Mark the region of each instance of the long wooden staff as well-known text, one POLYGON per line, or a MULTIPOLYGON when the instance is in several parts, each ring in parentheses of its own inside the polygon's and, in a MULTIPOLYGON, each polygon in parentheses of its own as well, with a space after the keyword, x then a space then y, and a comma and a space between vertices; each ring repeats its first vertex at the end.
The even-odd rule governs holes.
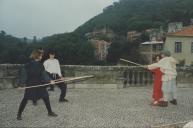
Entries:
MULTIPOLYGON (((55 80, 53 84, 55 84, 63 82, 67 83, 70 82, 83 79, 87 78, 91 78, 95 76, 91 75, 89 76, 85 76, 79 77, 68 79, 59 79, 55 80)), ((16 89, 19 89, 20 90, 32 88, 42 87, 43 86, 49 85, 52 83, 47 83, 45 84, 37 85, 26 87, 20 87, 16 89)))
POLYGON ((134 64, 140 67, 143 67, 144 69, 144 65, 139 64, 125 59, 120 58, 120 60, 128 63, 134 64))
POLYGON ((157 128, 168 127, 174 125, 184 124, 189 122, 191 121, 182 121, 184 122, 179 122, 168 124, 156 126, 151 126, 151 128, 157 128))

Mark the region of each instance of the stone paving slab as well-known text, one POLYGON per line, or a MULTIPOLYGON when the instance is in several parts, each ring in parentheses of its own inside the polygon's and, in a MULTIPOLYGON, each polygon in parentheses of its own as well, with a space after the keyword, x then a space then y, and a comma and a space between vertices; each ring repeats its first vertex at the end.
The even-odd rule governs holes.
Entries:
POLYGON ((18 121, 16 120, 16 116, 18 108, 24 93, 22 90, 13 89, 1 90, 0 93, 0 127, 42 127, 59 128, 57 127, 76 128, 116 128, 120 127, 125 128, 133 128, 150 127, 151 125, 171 123, 181 121, 189 120, 193 119, 193 88, 179 88, 178 91, 179 92, 178 99, 178 107, 170 104, 167 108, 153 107, 149 105, 151 101, 152 89, 149 87, 130 87, 132 88, 120 89, 68 89, 67 98, 70 101, 67 103, 59 103, 58 100, 60 92, 56 88, 54 92, 49 92, 50 94, 51 105, 54 112, 58 114, 57 118, 47 116, 47 112, 42 100, 39 100, 37 106, 33 106, 31 101, 29 101, 24 111, 22 116, 24 120, 18 121))

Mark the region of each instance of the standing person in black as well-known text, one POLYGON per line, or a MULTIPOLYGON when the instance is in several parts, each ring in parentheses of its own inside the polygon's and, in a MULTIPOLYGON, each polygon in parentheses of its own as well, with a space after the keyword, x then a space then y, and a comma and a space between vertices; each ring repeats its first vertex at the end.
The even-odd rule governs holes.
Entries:
MULTIPOLYGON (((41 58, 40 63, 42 63, 42 65, 45 60, 45 53, 43 52, 45 52, 43 48, 41 47, 38 48, 38 49, 42 54, 42 60, 41 58)), ((33 99, 32 101, 34 106, 38 105, 37 104, 37 100, 33 99)), ((53 85, 52 84, 52 86, 53 86, 53 85)))
MULTIPOLYGON (((28 87, 41 84, 47 83, 51 82, 52 85, 54 82, 50 80, 49 76, 47 75, 43 66, 40 62, 40 61, 42 57, 42 52, 41 52, 38 50, 34 50, 31 55, 31 59, 29 63, 26 64, 23 71, 22 72, 21 84, 25 84, 28 87)), ((46 106, 48 112, 48 116, 52 116, 55 117, 58 115, 54 113, 51 108, 50 103, 48 92, 47 93, 46 87, 42 86, 44 87, 29 88, 25 89, 24 97, 23 98, 20 104, 17 116, 17 120, 21 120, 23 118, 21 117, 23 110, 24 110, 26 105, 28 101, 29 100, 36 101, 40 99, 44 99, 43 100, 46 106)))
MULTIPOLYGON (((61 73, 60 65, 58 59, 55 58, 55 52, 54 50, 50 50, 48 53, 49 57, 43 64, 45 68, 45 69, 48 73, 50 77, 54 80, 58 79, 63 78, 62 74, 61 73)), ((65 99, 67 87, 68 86, 64 83, 57 83, 59 84, 55 84, 60 88, 61 92, 59 100, 59 102, 69 102, 67 101, 69 100, 65 99)), ((55 87, 51 86, 51 89, 54 90, 54 88, 55 87)))

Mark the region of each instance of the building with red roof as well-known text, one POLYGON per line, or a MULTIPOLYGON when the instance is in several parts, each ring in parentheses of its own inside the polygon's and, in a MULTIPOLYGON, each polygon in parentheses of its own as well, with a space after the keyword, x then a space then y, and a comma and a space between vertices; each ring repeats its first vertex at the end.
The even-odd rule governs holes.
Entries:
POLYGON ((166 39, 164 47, 171 52, 171 55, 177 59, 181 64, 188 65, 192 65, 193 63, 193 25, 182 28, 181 30, 176 30, 178 31, 168 33, 166 39))

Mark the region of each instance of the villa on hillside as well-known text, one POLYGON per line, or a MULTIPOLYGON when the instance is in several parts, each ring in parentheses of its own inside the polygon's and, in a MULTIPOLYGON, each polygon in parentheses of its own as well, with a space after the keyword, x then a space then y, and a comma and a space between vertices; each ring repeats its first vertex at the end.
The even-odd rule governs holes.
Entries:
POLYGON ((140 47, 140 51, 141 55, 145 57, 147 59, 148 63, 152 63, 153 61, 153 57, 160 53, 161 50, 162 52, 164 45, 165 34, 162 28, 159 29, 147 29, 146 32, 149 36, 149 41, 148 41, 141 43, 140 47))
POLYGON ((107 56, 108 54, 108 50, 111 44, 111 43, 110 39, 111 41, 115 36, 115 32, 114 34, 113 30, 108 27, 106 27, 99 29, 95 29, 91 32, 86 33, 85 36, 88 40, 88 41, 92 43, 95 49, 95 55, 97 59, 97 60, 102 61, 106 61, 107 56))
POLYGON ((140 48, 140 53, 147 59, 148 63, 152 63, 153 62, 153 58, 157 55, 162 51, 164 46, 164 42, 162 41, 158 41, 154 40, 152 41, 147 41, 143 43, 141 43, 140 48))
POLYGON ((172 32, 168 33, 166 39, 165 43, 164 48, 169 49, 167 50, 171 51, 172 56, 173 56, 180 62, 185 64, 183 65, 192 65, 193 63, 193 25, 191 26, 185 27, 180 30, 175 31, 177 32, 172 32))
POLYGON ((127 40, 131 42, 138 39, 141 35, 141 32, 133 31, 128 31, 127 34, 127 40))
POLYGON ((168 32, 167 33, 175 32, 181 30, 183 27, 183 23, 181 22, 171 22, 173 23, 169 23, 168 26, 168 32))
POLYGON ((184 28, 182 22, 174 22, 168 24, 168 31, 165 37, 162 34, 156 34, 154 31, 153 33, 151 32, 149 36, 150 40, 150 41, 145 42, 141 43, 140 48, 140 53, 147 59, 149 63, 152 63, 152 60, 155 55, 160 53, 163 49, 166 49, 170 51, 173 57, 174 57, 178 60, 179 64, 184 65, 192 65, 193 63, 193 25, 185 27, 184 28), (162 40, 160 40, 160 36, 164 37, 162 40))
POLYGON ((113 30, 108 27, 106 27, 99 29, 95 29, 91 32, 86 33, 85 36, 88 40, 94 39, 101 40, 103 38, 113 39, 115 36, 115 32, 114 34, 113 30))
POLYGON ((108 42, 103 40, 97 40, 91 39, 93 40, 90 40, 93 45, 95 48, 95 55, 98 61, 99 60, 104 60, 105 61, 107 57, 108 53, 108 48, 110 47, 111 43, 112 42, 108 42))

